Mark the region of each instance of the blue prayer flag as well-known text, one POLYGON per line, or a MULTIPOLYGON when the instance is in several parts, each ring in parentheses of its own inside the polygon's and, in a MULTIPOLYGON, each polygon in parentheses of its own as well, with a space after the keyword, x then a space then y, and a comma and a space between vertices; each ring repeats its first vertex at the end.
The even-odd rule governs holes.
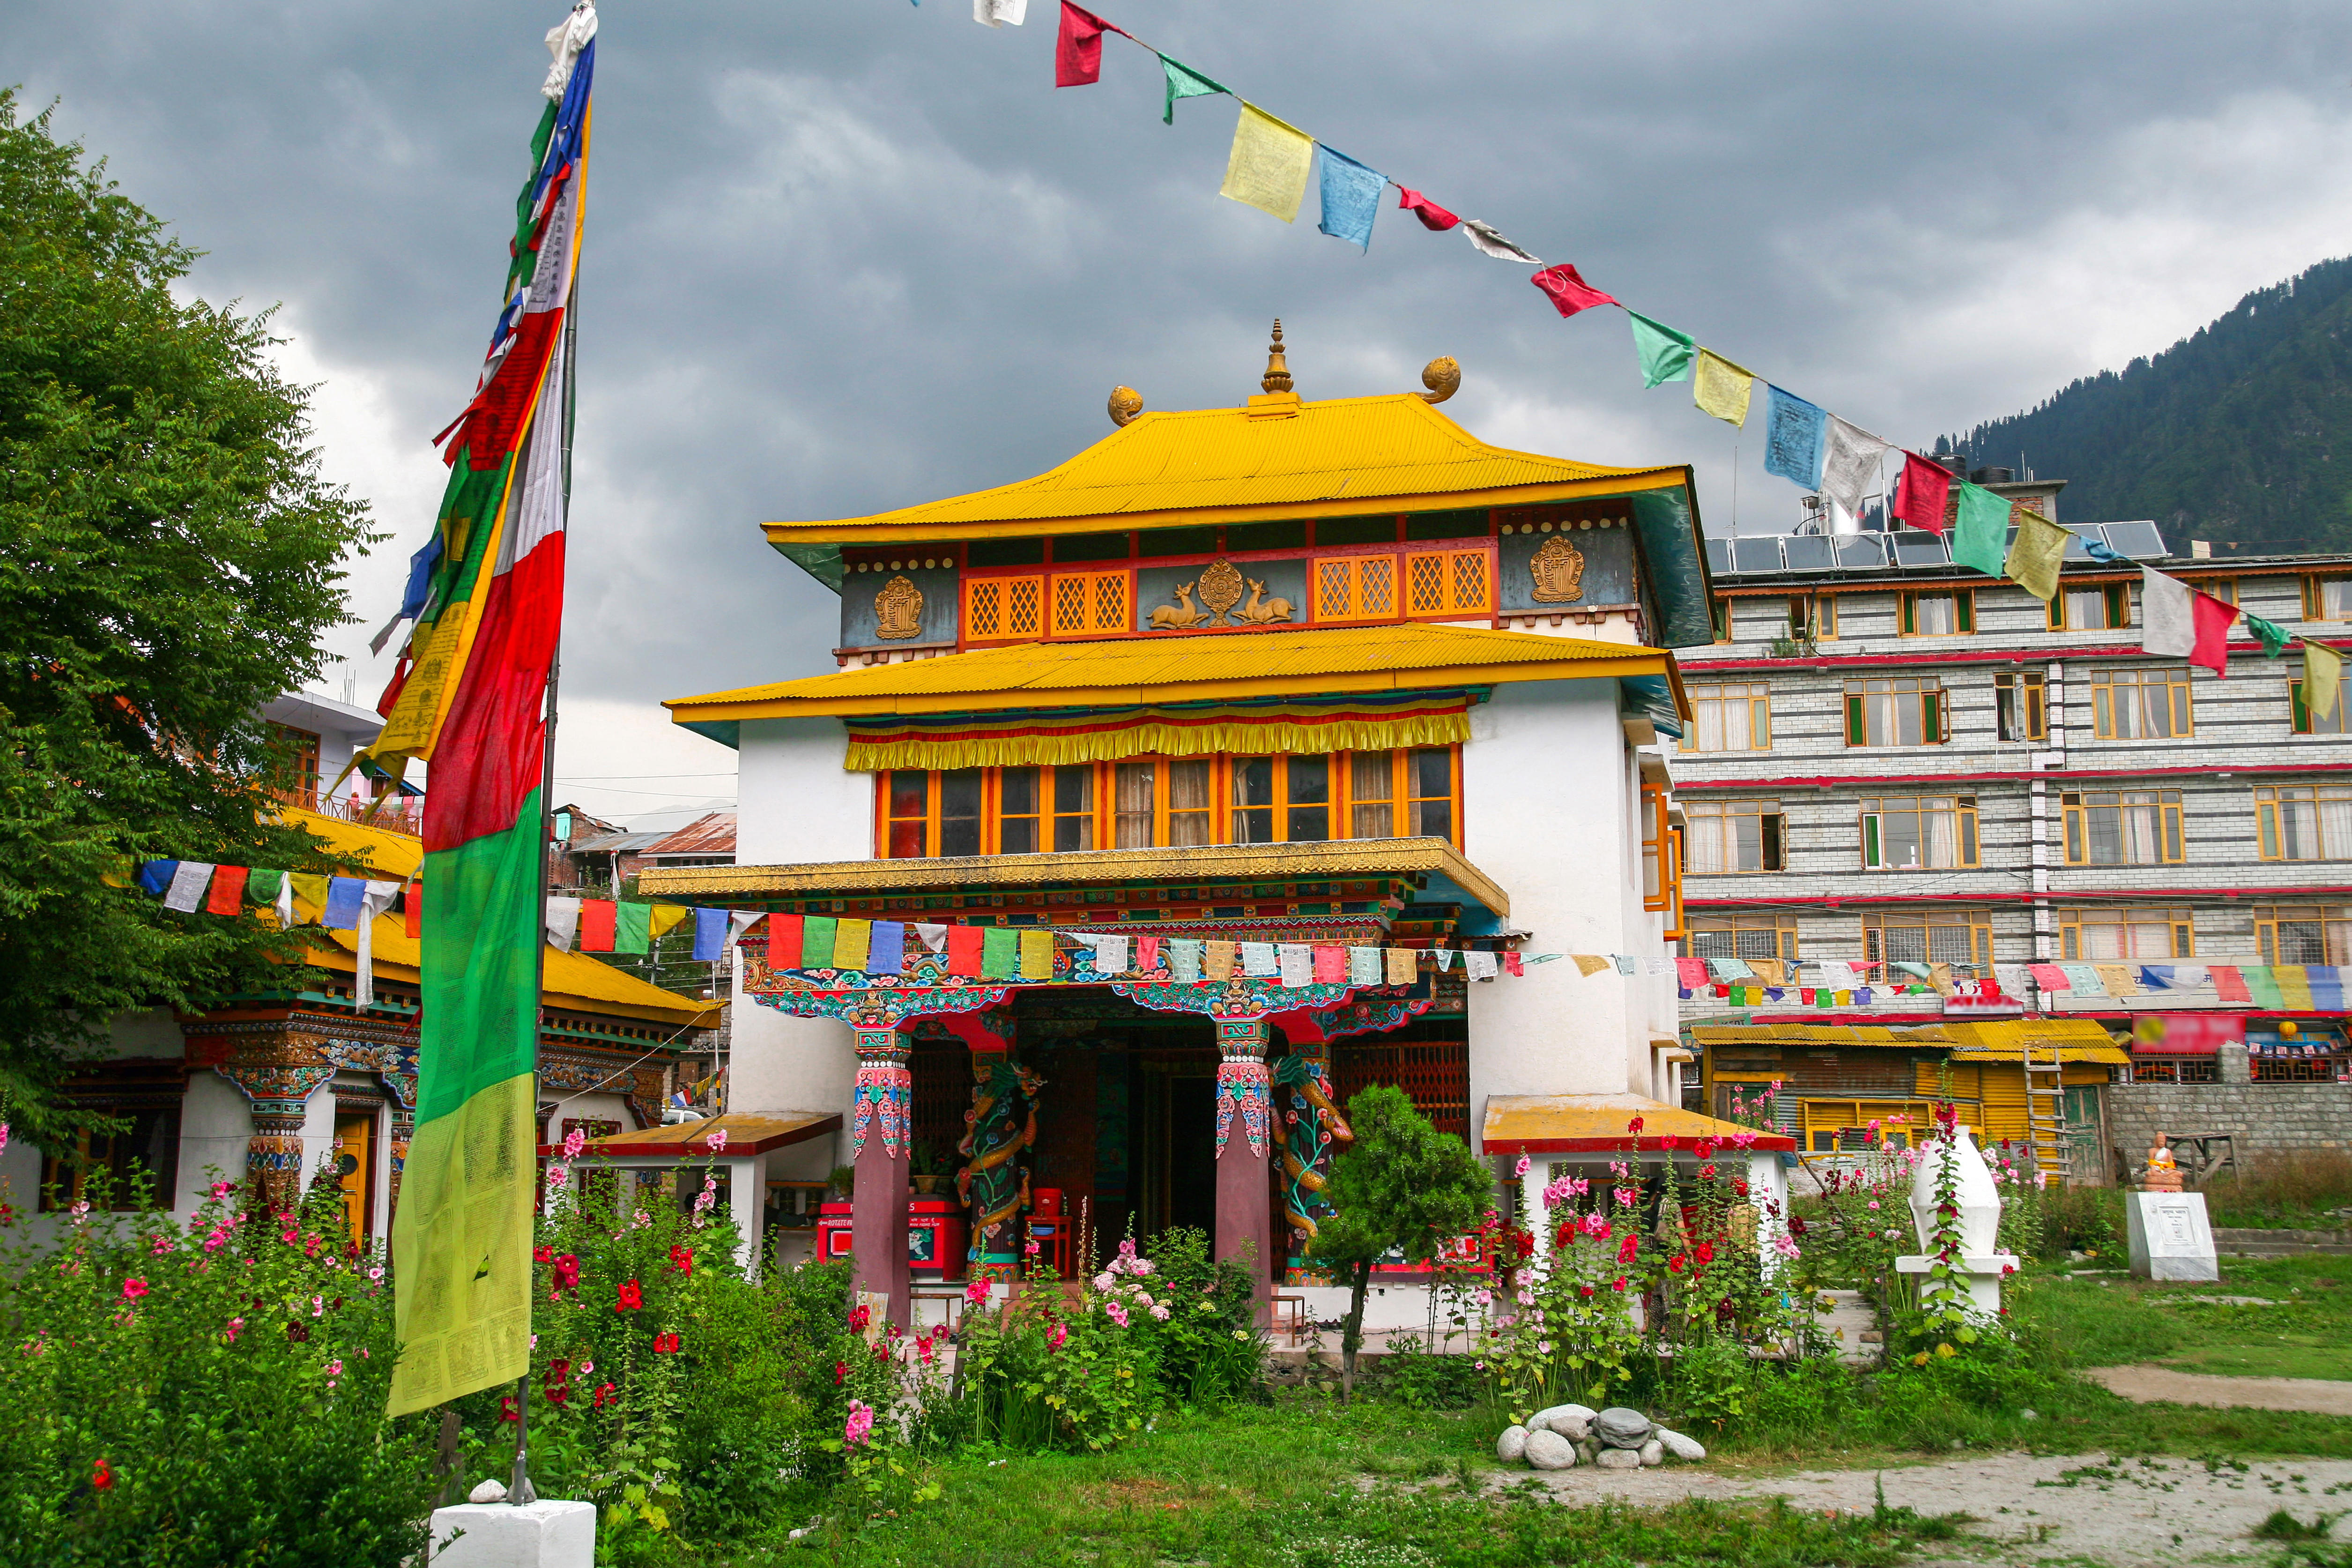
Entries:
POLYGON ((872 924, 866 973, 896 975, 904 968, 905 923, 877 921, 872 924))
POLYGON ((1326 146, 1320 146, 1320 194, 1322 216, 1318 226, 1321 233, 1353 242, 1367 250, 1381 199, 1388 182, 1384 175, 1326 146))
POLYGON ((335 877, 330 879, 328 898, 321 924, 329 929, 357 930, 367 882, 362 879, 335 877))
POLYGON ((692 957, 695 962, 716 962, 723 957, 730 925, 729 911, 723 909, 697 907, 694 911, 695 930, 692 957))
POLYGON ((1768 384, 1769 405, 1765 471, 1790 479, 1808 490, 1818 490, 1821 482, 1822 454, 1828 416, 1824 409, 1768 384))
POLYGON ((2140 982, 2143 986, 2154 990, 2174 989, 2175 965, 2142 964, 2140 968, 2140 982))
POLYGON ((179 864, 176 859, 159 859, 143 862, 137 871, 137 880, 140 888, 150 895, 160 897, 169 889, 179 864))
POLYGON ((2305 970, 2306 984, 2311 992, 2315 1007, 2326 1011, 2338 1011, 2344 1007, 2343 992, 2339 967, 2331 965, 2306 965, 2305 970))

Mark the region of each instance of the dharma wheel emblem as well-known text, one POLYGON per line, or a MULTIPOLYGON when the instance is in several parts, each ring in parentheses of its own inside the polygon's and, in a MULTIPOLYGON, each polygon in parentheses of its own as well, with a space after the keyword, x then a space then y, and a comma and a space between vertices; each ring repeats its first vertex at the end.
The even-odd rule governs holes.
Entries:
POLYGON ((876 596, 877 636, 881 639, 895 640, 913 637, 919 633, 925 599, 921 591, 904 574, 891 576, 876 596))
POLYGON ((1242 599, 1244 586, 1241 574, 1229 561, 1221 559, 1204 570, 1198 578, 1198 590, 1201 605, 1213 617, 1223 617, 1242 599))
POLYGON ((1583 597, 1582 582, 1586 557, 1565 536, 1554 535, 1536 551, 1530 560, 1534 601, 1550 605, 1573 602, 1583 597))

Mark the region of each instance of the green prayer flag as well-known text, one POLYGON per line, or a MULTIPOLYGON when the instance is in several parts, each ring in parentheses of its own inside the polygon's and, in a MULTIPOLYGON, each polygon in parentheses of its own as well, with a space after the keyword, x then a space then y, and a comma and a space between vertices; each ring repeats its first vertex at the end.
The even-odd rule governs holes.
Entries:
POLYGON ((1997 578, 2002 575, 2007 556, 2007 531, 2011 502, 1979 485, 1963 482, 1958 486, 1959 499, 1952 542, 1952 557, 1956 564, 1968 566, 1997 578))
POLYGON ((246 886, 246 897, 250 901, 262 904, 275 904, 287 874, 284 870, 257 868, 250 870, 246 886))
POLYGON ((2275 658, 2282 656, 2292 637, 2285 629, 2269 621, 2249 615, 2242 615, 2242 618, 2247 629, 2262 642, 2266 657, 2275 658))
POLYGON ((982 978, 1010 980, 1019 978, 1020 931, 1008 928, 984 928, 982 972, 982 978))
POLYGON ((2284 1005, 2284 1001, 2271 967, 2267 965, 2241 965, 2240 973, 2254 1005, 2265 1009, 2276 1009, 2284 1005))
POLYGON ((799 967, 803 969, 830 969, 833 965, 833 956, 836 935, 836 921, 835 917, 810 915, 803 921, 802 948, 799 967))
POLYGON ((1638 312, 1627 311, 1646 388, 1653 388, 1667 381, 1689 380, 1696 348, 1693 338, 1638 312))
POLYGON ((2073 535, 2041 514, 2028 510, 2019 513, 2019 531, 2006 556, 2006 573, 2035 597, 2048 603, 2059 590, 2064 551, 2073 535))
POLYGON ((616 904, 614 952, 642 954, 649 952, 652 905, 648 902, 620 901, 616 904))
POLYGON ((1163 121, 1172 126, 1174 107, 1179 100, 1192 97, 1229 93, 1229 89, 1163 54, 1160 58, 1166 79, 1166 95, 1163 121))
POLYGON ((2305 672, 2303 693, 2306 710, 2313 719, 2327 718, 2335 711, 2341 685, 2344 662, 2341 655, 2330 646, 2304 639, 2305 672))
POLYGON ((1832 988, 1822 987, 1816 990, 1816 1006, 1822 1009, 1833 1009, 1835 1005, 1835 993, 1832 988))

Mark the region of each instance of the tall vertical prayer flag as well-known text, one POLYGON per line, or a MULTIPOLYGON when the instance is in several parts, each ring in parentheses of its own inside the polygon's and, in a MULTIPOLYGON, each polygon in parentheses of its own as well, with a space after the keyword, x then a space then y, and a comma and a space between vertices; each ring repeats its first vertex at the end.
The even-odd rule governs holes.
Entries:
POLYGON ((1701 411, 1738 426, 1744 426, 1751 401, 1753 376, 1749 372, 1702 347, 1697 351, 1694 378, 1694 403, 1701 411))
POLYGON ((1066 0, 1063 0, 1055 52, 1056 87, 1095 84, 1099 79, 1103 32, 1108 31, 1129 35, 1066 0))
POLYGON ((1904 469, 1899 479, 1892 514, 1916 528, 1941 534, 1946 531, 1946 519, 1952 475, 1949 469, 1913 453, 1906 452, 1904 469))
POLYGON ((378 761, 429 758, 433 775, 423 826, 427 918, 422 932, 422 1029, 415 1127, 393 1226, 395 1332, 401 1347, 388 1406, 395 1416, 513 1380, 528 1371, 530 1342, 536 1047, 544 931, 544 693, 561 619, 566 500, 567 354, 563 338, 577 258, 594 56, 595 10, 584 0, 547 37, 554 59, 510 245, 506 294, 475 398, 446 435, 451 472, 436 530, 444 546, 403 659, 384 728, 369 754, 378 761))
POLYGON ((1960 497, 1952 533, 1951 552, 1954 563, 1969 566, 1996 578, 2001 576, 2007 555, 2010 501, 1993 492, 1973 484, 1964 483, 1958 488, 1960 497))
POLYGON ((1244 101, 1239 116, 1221 195, 1262 209, 1287 223, 1295 220, 1312 167, 1315 142, 1311 137, 1244 101))
POLYGON ((1592 287, 1582 279, 1573 263, 1562 263, 1545 268, 1531 275, 1530 281, 1543 292, 1564 319, 1598 305, 1620 303, 1613 297, 1592 287))
POLYGON ((1827 412, 1768 383, 1768 412, 1765 471, 1791 480, 1809 491, 1819 488, 1827 412))
POLYGON ((1386 176, 1323 145, 1320 149, 1320 232, 1358 244, 1367 250, 1379 208, 1379 199, 1387 184, 1386 176))
POLYGON ((2342 682, 2343 658, 2336 649, 2325 644, 2305 639, 2302 644, 2305 653, 2305 675, 2302 690, 2307 713, 2314 718, 2326 718, 2335 711, 2342 682))
POLYGON ((2041 514, 2026 509, 2017 513, 2019 531, 2004 562, 2006 574, 2035 597, 2049 603, 2058 592, 2065 547, 2074 536, 2041 514))
POLYGON ((1627 313, 1646 390, 1667 381, 1688 379, 1696 345, 1690 336, 1629 309, 1627 313))
POLYGON ((1224 94, 1229 89, 1177 61, 1163 55, 1159 57, 1163 67, 1165 80, 1165 102, 1162 122, 1172 125, 1174 107, 1179 100, 1197 96, 1224 94))
POLYGON ((1412 212, 1426 229, 1441 232, 1452 228, 1462 222, 1455 215, 1426 198, 1421 192, 1400 186, 1400 209, 1412 212))
POLYGON ((1880 458, 1889 444, 1840 417, 1832 415, 1827 419, 1820 484, 1822 492, 1851 515, 1860 516, 1864 500, 1877 479, 1880 458))

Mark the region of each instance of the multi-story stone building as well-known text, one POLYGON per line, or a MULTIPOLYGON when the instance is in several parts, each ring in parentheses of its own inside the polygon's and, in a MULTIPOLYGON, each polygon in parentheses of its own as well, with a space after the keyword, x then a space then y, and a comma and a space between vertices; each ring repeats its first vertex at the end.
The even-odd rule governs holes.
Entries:
MULTIPOLYGON (((1717 601, 1715 645, 1683 653, 1694 717, 1673 763, 1687 817, 1688 955, 1862 963, 1870 1005, 1801 1005, 1820 972, 1795 973, 1759 1007, 1735 1007, 1713 987, 1693 989, 1684 1016, 1836 1025, 2067 1014, 2095 1016, 2136 1037, 2128 1079, 2185 1082, 2227 1078, 2242 1039, 2253 1079, 2336 1079, 2347 1069, 2341 1006, 2263 1008, 2199 985, 2117 994, 2036 985, 2032 963, 2352 963, 2352 759, 2345 701, 2315 721, 2303 697, 2303 661, 2293 650, 2273 660, 2239 627, 2226 679, 2142 648, 2140 567, 2153 565, 2302 636, 2352 630, 2352 555, 2213 556, 2145 522, 2080 524, 2053 603, 1950 563, 1944 538, 1910 529, 1839 537, 1812 533, 1710 541, 1717 601), (1999 982, 2000 997, 1888 991, 1905 963, 1949 965, 1954 979, 1999 982)), ((2062 480, 1991 487, 2053 516, 2062 480)), ((2066 1119, 2080 1131, 2099 1121, 2097 1089, 2069 1090, 2066 1119)))

